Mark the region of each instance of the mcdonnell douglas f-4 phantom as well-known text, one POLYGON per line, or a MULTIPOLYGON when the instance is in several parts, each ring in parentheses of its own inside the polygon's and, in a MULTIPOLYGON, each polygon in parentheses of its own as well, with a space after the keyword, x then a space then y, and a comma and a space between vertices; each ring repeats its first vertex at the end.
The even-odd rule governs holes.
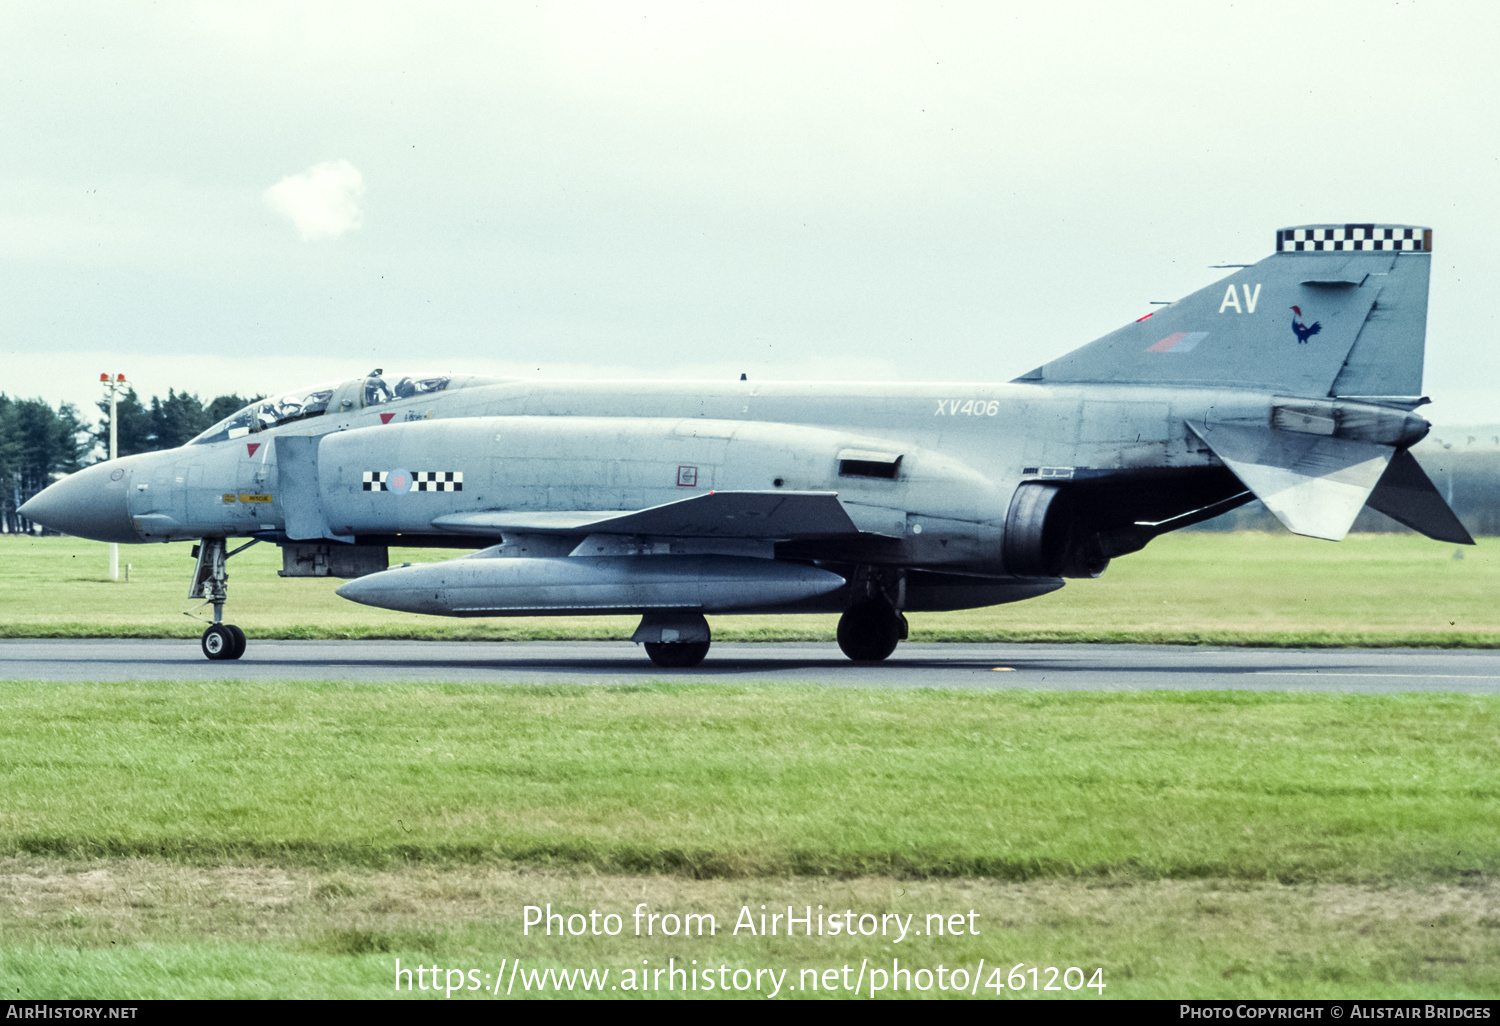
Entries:
POLYGON ((1005 384, 901 384, 545 382, 444 375, 371 375, 287 392, 243 409, 180 448, 106 461, 53 484, 21 508, 22 515, 61 532, 112 542, 200 541, 190 595, 215 609, 201 646, 210 660, 239 658, 245 634, 223 620, 227 557, 260 540, 282 547, 283 575, 351 578, 338 594, 377 607, 438 615, 641 614, 635 638, 659 666, 697 666, 710 646, 706 613, 839 612, 838 643, 852 660, 884 660, 907 633, 905 613, 986 606, 1044 595, 1073 577, 1099 577, 1111 559, 1140 550, 1157 535, 1202 522, 1258 497, 1293 533, 1339 541, 1366 504, 1434 539, 1471 545, 1473 541, 1408 450, 1427 433, 1421 389, 1432 231, 1408 226, 1340 223, 1278 230, 1275 254, 1005 384), (389 545, 476 548, 456 559, 388 568, 389 545))

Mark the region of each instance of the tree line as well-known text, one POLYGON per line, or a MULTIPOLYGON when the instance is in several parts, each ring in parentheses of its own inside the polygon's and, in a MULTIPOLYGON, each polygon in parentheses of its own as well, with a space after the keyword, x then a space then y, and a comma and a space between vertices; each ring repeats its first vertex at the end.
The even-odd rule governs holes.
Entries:
MULTIPOLYGON (((72 404, 64 403, 54 408, 41 399, 13 399, 0 391, 0 532, 17 533, 31 529, 15 511, 59 475, 70 473, 108 457, 109 425, 107 399, 98 404, 102 417, 91 428, 72 404)), ((118 453, 123 456, 178 447, 214 424, 262 396, 244 397, 235 394, 221 395, 205 403, 195 394, 170 390, 166 399, 153 395, 148 404, 131 388, 117 399, 118 453)))

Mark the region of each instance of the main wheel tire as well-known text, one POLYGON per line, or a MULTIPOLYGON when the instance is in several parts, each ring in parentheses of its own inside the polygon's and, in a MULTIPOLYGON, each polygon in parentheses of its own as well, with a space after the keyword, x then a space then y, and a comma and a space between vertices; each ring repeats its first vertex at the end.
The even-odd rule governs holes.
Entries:
POLYGON ((657 666, 667 668, 689 668, 698 666, 704 659, 710 647, 710 641, 687 643, 660 643, 646 642, 644 647, 649 658, 657 666))
POLYGON ((222 624, 213 624, 204 631, 201 640, 202 651, 209 660, 217 661, 233 659, 236 644, 233 631, 229 626, 222 624))
POLYGON ((243 655, 247 646, 247 639, 244 631, 235 625, 226 625, 233 636, 234 640, 234 646, 231 654, 228 658, 232 660, 239 660, 243 655))
POLYGON ((879 600, 867 600, 853 606, 844 613, 838 624, 837 637, 839 646, 847 657, 858 662, 879 662, 890 656, 905 633, 903 617, 888 604, 879 600))

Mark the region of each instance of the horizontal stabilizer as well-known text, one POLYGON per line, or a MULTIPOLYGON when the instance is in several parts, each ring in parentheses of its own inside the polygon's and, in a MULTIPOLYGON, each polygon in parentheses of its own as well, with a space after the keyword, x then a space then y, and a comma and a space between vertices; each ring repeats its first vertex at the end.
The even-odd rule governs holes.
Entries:
POLYGON ((1436 540, 1469 545, 1476 543, 1414 457, 1405 449, 1397 453, 1367 501, 1367 505, 1406 526, 1436 540))
POLYGON ((1189 421, 1189 427, 1292 533, 1337 541, 1344 538, 1390 463, 1394 450, 1386 446, 1333 437, 1281 431, 1266 427, 1220 425, 1210 428, 1189 421))
POLYGON ((488 511, 441 516, 432 521, 433 527, 458 533, 500 535, 507 532, 553 534, 596 533, 685 537, 788 539, 860 533, 834 492, 799 492, 777 491, 715 491, 637 511, 528 512, 524 511, 488 511))

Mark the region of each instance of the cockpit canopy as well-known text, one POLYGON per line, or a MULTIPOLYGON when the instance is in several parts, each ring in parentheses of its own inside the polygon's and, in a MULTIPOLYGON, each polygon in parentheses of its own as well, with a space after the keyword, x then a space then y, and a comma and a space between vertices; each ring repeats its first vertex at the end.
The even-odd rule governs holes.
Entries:
POLYGON ((468 377, 456 379, 450 374, 432 373, 387 377, 378 369, 364 378, 322 384, 298 389, 258 401, 236 412, 195 437, 187 444, 207 444, 236 438, 327 413, 331 404, 335 412, 347 411, 357 407, 367 407, 435 394, 454 387, 491 383, 494 379, 468 377))
POLYGON ((385 378, 378 373, 368 377, 364 384, 364 406, 370 406, 444 391, 449 385, 452 376, 443 374, 433 374, 406 376, 397 379, 394 385, 388 384, 385 378))

